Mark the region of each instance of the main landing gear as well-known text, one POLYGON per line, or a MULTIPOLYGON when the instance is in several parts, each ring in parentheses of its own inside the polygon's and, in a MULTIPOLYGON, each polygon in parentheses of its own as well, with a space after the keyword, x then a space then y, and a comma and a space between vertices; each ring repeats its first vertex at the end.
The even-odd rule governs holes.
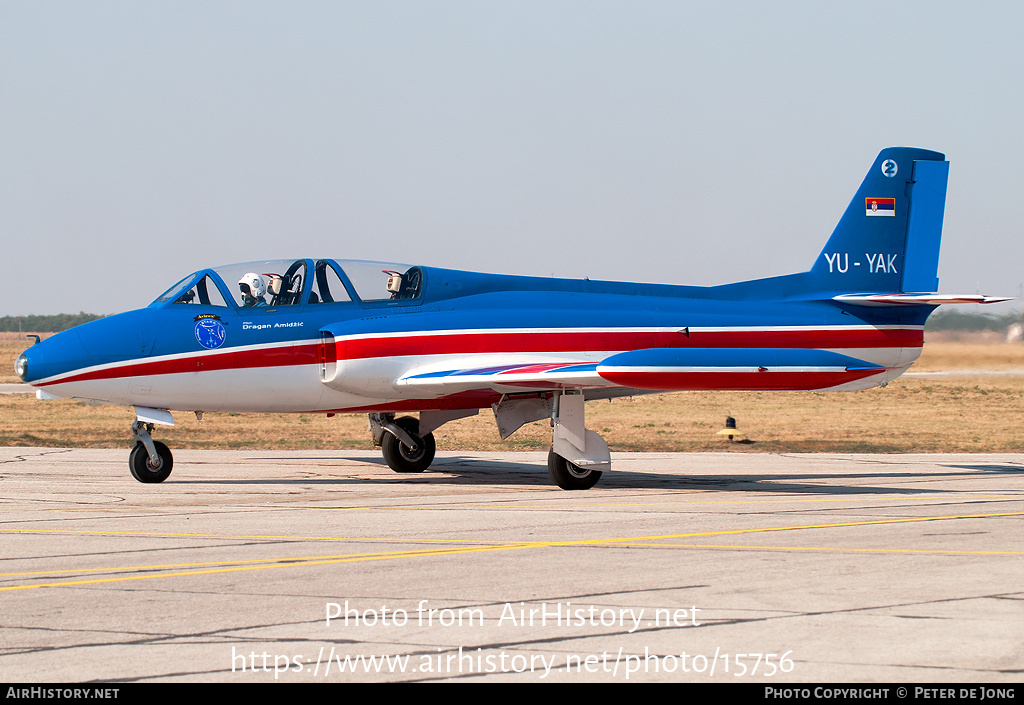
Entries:
POLYGON ((604 471, 610 469, 610 454, 606 443, 600 435, 584 428, 584 395, 578 391, 556 392, 552 399, 553 407, 551 417, 553 432, 552 446, 548 456, 549 475, 555 484, 564 490, 583 490, 592 488, 601 477, 604 471))
POLYGON ((549 450, 547 462, 549 476, 556 485, 565 490, 582 490, 589 489, 595 485, 602 476, 602 471, 578 466, 559 455, 553 449, 549 450))
POLYGON ((410 417, 394 418, 394 414, 370 414, 370 424, 375 444, 381 447, 385 461, 392 470, 401 473, 416 473, 425 471, 434 460, 436 447, 433 434, 429 432, 421 436, 419 431, 420 423, 417 419, 410 417))
MULTIPOLYGON (((576 391, 558 391, 552 394, 537 394, 503 398, 492 406, 501 436, 504 440, 526 423, 550 418, 553 430, 552 443, 547 462, 549 476, 558 487, 567 490, 584 490, 593 487, 610 467, 610 454, 606 443, 598 434, 584 428, 584 395, 576 391)), ((477 409, 454 411, 422 411, 419 420, 411 417, 396 418, 394 413, 369 413, 369 423, 375 446, 381 447, 385 461, 392 470, 401 473, 416 473, 425 471, 434 459, 436 447, 432 431, 451 420, 475 414, 477 409)))
POLYGON ((584 490, 593 487, 600 479, 604 471, 610 469, 610 454, 606 443, 597 433, 584 429, 584 395, 578 390, 560 390, 549 394, 506 396, 492 406, 500 435, 504 440, 526 423, 549 418, 552 426, 552 446, 548 454, 548 470, 550 478, 559 487, 566 490, 584 490))

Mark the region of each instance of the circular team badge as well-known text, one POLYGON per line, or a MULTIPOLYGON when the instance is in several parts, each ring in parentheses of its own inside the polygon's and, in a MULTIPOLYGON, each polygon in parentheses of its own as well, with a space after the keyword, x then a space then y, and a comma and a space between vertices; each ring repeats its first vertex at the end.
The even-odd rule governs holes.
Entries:
POLYGON ((881 170, 884 175, 889 178, 895 177, 898 171, 898 165, 893 159, 886 159, 881 166, 881 170))
POLYGON ((195 330, 195 336, 200 345, 208 349, 215 349, 220 347, 224 343, 226 335, 226 331, 223 325, 220 321, 213 318, 203 318, 196 323, 195 330))

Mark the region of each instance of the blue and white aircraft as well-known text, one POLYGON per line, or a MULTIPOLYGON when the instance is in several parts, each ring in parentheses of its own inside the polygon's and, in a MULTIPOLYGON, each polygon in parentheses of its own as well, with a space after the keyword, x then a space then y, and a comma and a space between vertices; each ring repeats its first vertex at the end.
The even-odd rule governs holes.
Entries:
POLYGON ((924 321, 939 303, 990 303, 1004 298, 938 295, 937 270, 948 170, 943 154, 916 148, 888 148, 876 157, 850 205, 809 271, 722 286, 696 287, 482 274, 429 267, 329 259, 301 259, 247 263, 200 270, 175 283, 147 307, 94 321, 48 338, 17 357, 16 371, 44 399, 63 397, 95 403, 134 406, 137 416, 129 465, 135 479, 158 483, 170 476, 173 460, 167 446, 151 438, 154 424, 174 425, 171 411, 216 412, 368 413, 374 442, 395 472, 421 472, 431 464, 436 450, 432 432, 449 421, 492 408, 502 439, 529 422, 550 418, 554 432, 548 464, 551 479, 563 489, 589 489, 610 466, 609 448, 598 434, 584 427, 584 401, 655 392, 695 390, 858 390, 888 383, 906 370, 922 351, 924 321))

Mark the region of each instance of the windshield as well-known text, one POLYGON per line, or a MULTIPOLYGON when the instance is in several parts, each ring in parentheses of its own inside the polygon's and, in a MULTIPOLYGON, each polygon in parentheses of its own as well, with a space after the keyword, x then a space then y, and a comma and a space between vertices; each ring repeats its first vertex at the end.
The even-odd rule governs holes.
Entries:
POLYGON ((153 302, 156 303, 163 303, 169 301, 179 290, 182 286, 196 277, 200 272, 195 272, 180 280, 170 287, 153 302))
POLYGON ((226 307, 229 305, 226 301, 216 280, 207 270, 206 272, 196 272, 181 280, 164 292, 154 303, 160 303, 187 304, 226 307))

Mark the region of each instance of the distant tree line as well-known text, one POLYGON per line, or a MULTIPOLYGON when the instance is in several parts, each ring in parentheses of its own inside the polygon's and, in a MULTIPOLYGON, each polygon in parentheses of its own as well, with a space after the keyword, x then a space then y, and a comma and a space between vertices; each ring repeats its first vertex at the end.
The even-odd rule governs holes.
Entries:
POLYGON ((951 308, 943 308, 929 316, 925 326, 925 331, 1004 331, 1009 326, 1022 321, 1022 314, 1013 312, 1001 315, 990 315, 957 311, 951 308))
POLYGON ((81 324, 104 317, 99 315, 81 312, 76 314, 13 316, 0 317, 0 332, 14 332, 39 333, 60 332, 81 324))

